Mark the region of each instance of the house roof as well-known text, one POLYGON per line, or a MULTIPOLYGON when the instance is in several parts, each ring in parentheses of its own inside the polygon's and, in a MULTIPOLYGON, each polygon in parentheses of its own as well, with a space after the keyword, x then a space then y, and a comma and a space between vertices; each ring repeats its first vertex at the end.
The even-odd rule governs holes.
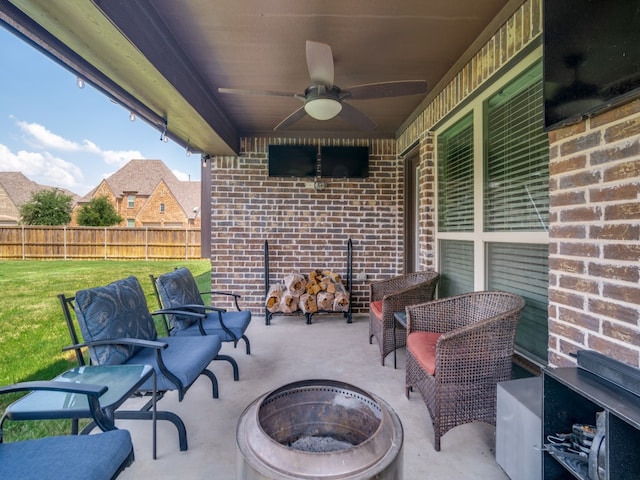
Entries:
MULTIPOLYGON (((162 160, 146 159, 132 159, 120 169, 108 177, 104 181, 116 196, 124 196, 130 194, 141 196, 150 196, 161 181, 165 182, 184 210, 186 215, 191 218, 195 217, 197 212, 192 211, 196 207, 200 207, 200 181, 182 181, 178 179, 162 160)), ((98 187, 96 187, 81 199, 79 203, 89 202, 93 197, 98 187)))
POLYGON ((74 203, 79 197, 77 194, 65 189, 39 184, 28 178, 21 172, 0 172, 0 183, 9 197, 16 206, 20 206, 30 200, 33 194, 39 191, 45 190, 58 189, 63 193, 72 197, 74 203))

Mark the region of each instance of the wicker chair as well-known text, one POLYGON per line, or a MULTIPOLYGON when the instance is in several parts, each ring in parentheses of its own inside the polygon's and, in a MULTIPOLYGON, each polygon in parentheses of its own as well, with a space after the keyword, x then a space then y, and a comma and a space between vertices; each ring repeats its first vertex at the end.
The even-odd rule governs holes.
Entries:
MULTIPOLYGON (((392 278, 370 283, 370 302, 369 341, 371 345, 373 336, 377 339, 381 356, 381 362, 383 366, 387 355, 394 350, 393 326, 394 320, 394 313, 404 311, 406 306, 425 302, 433 299, 436 286, 440 276, 436 271, 424 271, 397 276, 392 278)), ((406 329, 400 325, 396 325, 396 335, 395 344, 396 348, 406 346, 406 329)))
POLYGON ((521 296, 504 292, 474 292, 407 307, 407 330, 406 393, 407 399, 412 389, 417 388, 428 408, 433 425, 435 438, 434 445, 436 451, 440 451, 440 438, 449 430, 459 425, 476 421, 496 424, 496 411, 497 383, 511 378, 512 359, 516 330, 525 302, 521 296))

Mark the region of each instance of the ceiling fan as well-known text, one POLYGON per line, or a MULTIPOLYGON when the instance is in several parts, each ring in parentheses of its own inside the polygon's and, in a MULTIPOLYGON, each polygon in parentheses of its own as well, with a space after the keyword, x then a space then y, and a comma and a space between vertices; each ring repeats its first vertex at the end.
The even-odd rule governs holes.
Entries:
POLYGON ((275 127, 275 131, 286 129, 307 115, 318 120, 328 120, 338 115, 345 120, 363 131, 368 131, 376 128, 376 123, 362 112, 344 101, 351 98, 355 100, 372 99, 422 94, 427 93, 427 83, 423 80, 397 81, 365 84, 343 89, 334 84, 334 65, 331 47, 327 44, 311 41, 306 41, 306 57, 311 83, 302 94, 276 91, 247 90, 227 88, 219 88, 218 92, 226 94, 243 94, 294 97, 304 102, 303 106, 293 112, 275 127))

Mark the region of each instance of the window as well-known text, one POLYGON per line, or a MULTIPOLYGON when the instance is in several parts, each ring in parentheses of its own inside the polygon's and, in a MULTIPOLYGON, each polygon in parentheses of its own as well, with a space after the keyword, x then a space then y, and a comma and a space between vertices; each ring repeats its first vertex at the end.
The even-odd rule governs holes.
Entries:
POLYGON ((127 219, 127 227, 131 228, 135 227, 135 219, 127 219))
POLYGON ((160 213, 164 213, 165 211, 165 205, 164 203, 160 203, 160 213))
POLYGON ((133 195, 128 195, 127 200, 127 207, 130 208, 134 208, 135 200, 135 196, 133 195))
POLYGON ((543 129, 541 52, 539 48, 518 67, 496 81, 450 119, 436 133, 437 189, 437 256, 441 278, 439 288, 440 297, 481 290, 503 290, 519 294, 525 298, 526 304, 517 333, 516 350, 535 363, 547 364, 548 223, 549 219, 548 190, 549 149, 547 136, 543 129))

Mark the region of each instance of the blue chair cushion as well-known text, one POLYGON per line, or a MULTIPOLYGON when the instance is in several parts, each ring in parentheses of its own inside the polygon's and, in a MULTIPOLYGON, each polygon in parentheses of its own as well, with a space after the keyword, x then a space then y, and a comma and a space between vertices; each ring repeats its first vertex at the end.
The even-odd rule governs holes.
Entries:
MULTIPOLYGON (((178 377, 185 387, 189 387, 198 377, 201 373, 218 354, 221 348, 221 339, 217 336, 199 336, 186 337, 162 337, 157 340, 167 343, 168 347, 162 351, 162 359, 169 371, 178 377)), ((140 351, 130 358, 128 364, 146 364, 154 366, 157 376, 157 391, 175 390, 176 386, 166 377, 160 371, 157 363, 155 351, 148 348, 140 351)), ((152 378, 138 388, 142 391, 152 391, 152 378)))
POLYGON ((83 480, 106 480, 114 478, 119 471, 133 460, 131 436, 127 430, 114 430, 92 435, 55 436, 32 440, 0 444, 0 478, 5 479, 35 480, 48 479, 83 480))
MULTIPOLYGON (((235 341, 241 338, 246 330, 251 320, 251 312, 246 310, 238 311, 226 312, 222 314, 225 326, 233 333, 233 336, 223 329, 220 323, 218 312, 209 312, 203 322, 203 327, 207 335, 216 335, 220 337, 222 341, 227 342, 235 341)), ((176 328, 172 330, 171 334, 177 336, 200 335, 199 328, 196 322, 188 327, 182 329, 176 328)))
MULTIPOLYGON (((144 293, 140 284, 136 277, 131 276, 108 285, 77 291, 74 307, 80 328, 85 342, 118 338, 133 338, 147 340, 157 340, 157 333, 153 319, 149 312, 144 293)), ((93 363, 100 365, 125 363, 140 350, 141 347, 121 345, 109 345, 90 348, 89 352, 93 363)))
MULTIPOLYGON (((157 286, 161 301, 164 308, 171 308, 183 305, 204 305, 201 295, 199 292, 196 281, 191 272, 188 268, 183 267, 161 275, 157 280, 157 286)), ((197 321, 192 317, 176 315, 169 315, 169 319, 174 328, 179 329, 187 329, 197 321)))

